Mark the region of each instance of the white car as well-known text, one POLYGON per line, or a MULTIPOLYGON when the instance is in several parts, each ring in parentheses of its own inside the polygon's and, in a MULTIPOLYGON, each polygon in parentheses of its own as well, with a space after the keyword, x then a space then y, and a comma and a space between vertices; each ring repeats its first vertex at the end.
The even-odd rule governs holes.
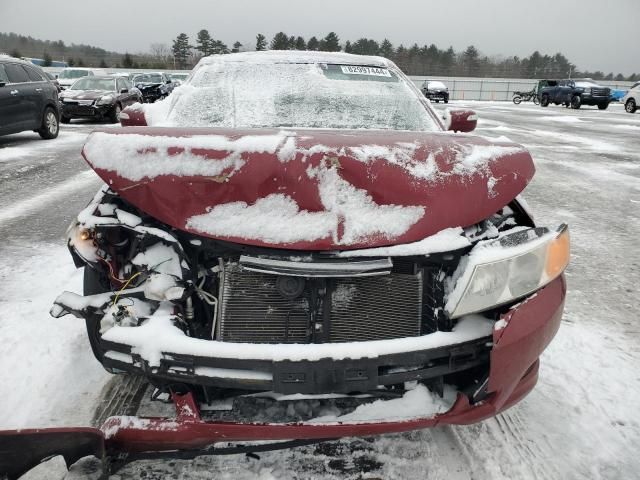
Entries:
POLYGON ((625 111, 629 113, 635 113, 637 109, 640 102, 640 82, 636 82, 625 95, 622 99, 622 103, 623 103, 625 107, 625 111))
POLYGON ((107 71, 103 69, 94 68, 69 67, 62 70, 58 76, 58 82, 63 90, 69 88, 74 82, 83 77, 90 76, 104 76, 108 75, 107 71))

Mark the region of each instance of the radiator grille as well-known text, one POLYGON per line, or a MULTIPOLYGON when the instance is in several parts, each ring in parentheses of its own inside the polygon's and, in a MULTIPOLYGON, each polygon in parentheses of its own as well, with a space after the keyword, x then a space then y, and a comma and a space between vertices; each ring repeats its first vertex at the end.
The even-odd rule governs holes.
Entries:
POLYGON ((422 275, 394 274, 384 276, 342 279, 337 279, 335 288, 331 296, 332 304, 331 308, 330 337, 331 342, 365 341, 398 338, 420 335, 422 303, 422 275))
POLYGON ((308 343, 309 305, 305 295, 293 300, 282 297, 277 290, 274 275, 242 271, 236 266, 230 266, 226 271, 221 304, 220 337, 223 341, 246 343, 308 343))
MULTIPOLYGON (((327 284, 330 294, 330 325, 328 338, 330 342, 366 341, 416 336, 421 334, 422 300, 422 275, 392 273, 384 276, 328 279, 327 284)), ((229 265, 226 270, 222 296, 218 336, 222 341, 248 343, 310 343, 310 285, 308 281, 304 294, 293 300, 285 298, 280 294, 276 286, 278 276, 244 270, 235 265, 229 265)))

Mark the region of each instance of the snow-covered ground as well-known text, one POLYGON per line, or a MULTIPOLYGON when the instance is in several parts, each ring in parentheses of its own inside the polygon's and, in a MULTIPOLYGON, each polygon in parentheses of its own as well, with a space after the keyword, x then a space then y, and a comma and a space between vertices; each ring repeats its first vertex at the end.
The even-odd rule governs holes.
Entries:
MULTIPOLYGON (((489 137, 505 137, 529 147, 537 164, 537 176, 524 193, 540 224, 569 223, 572 237, 572 262, 567 273, 569 289, 563 326, 542 359, 539 385, 522 403, 493 419, 468 427, 447 427, 369 439, 346 440, 260 455, 260 460, 241 456, 200 458, 193 461, 139 462, 120 472, 120 478, 284 478, 565 479, 634 479, 640 471, 640 373, 640 292, 640 115, 626 114, 618 104, 603 112, 590 107, 575 111, 557 107, 543 108, 528 104, 471 102, 449 104, 450 108, 465 106, 478 110, 480 118, 477 134, 489 137)), ((89 424, 121 380, 107 375, 92 357, 82 322, 71 317, 55 320, 47 315, 52 299, 63 289, 80 291, 81 275, 74 268, 63 241, 64 228, 101 185, 78 154, 91 125, 64 125, 60 140, 44 142, 31 132, 0 138, 0 379, 4 394, 0 399, 0 429, 33 426, 89 424)))

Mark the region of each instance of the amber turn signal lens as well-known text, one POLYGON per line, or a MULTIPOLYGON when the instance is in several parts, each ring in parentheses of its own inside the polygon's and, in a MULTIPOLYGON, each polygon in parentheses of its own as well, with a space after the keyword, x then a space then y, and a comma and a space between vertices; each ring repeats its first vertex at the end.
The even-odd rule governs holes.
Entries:
POLYGON ((567 266, 570 260, 570 237, 568 228, 565 228, 549 245, 547 251, 547 255, 545 267, 545 271, 550 278, 554 278, 560 275, 567 266))

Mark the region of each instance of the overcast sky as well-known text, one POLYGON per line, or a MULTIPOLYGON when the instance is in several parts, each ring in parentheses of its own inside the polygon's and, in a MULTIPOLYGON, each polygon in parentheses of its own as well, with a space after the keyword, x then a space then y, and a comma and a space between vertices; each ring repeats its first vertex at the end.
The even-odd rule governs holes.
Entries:
POLYGON ((451 45, 458 51, 473 43, 485 55, 527 56, 535 50, 550 54, 561 52, 581 69, 628 74, 640 71, 640 0, 391 0, 385 1, 371 0, 121 0, 0 0, 0 31, 11 31, 41 39, 62 40, 67 43, 86 43, 114 51, 145 52, 153 42, 169 44, 178 33, 186 32, 194 43, 196 31, 204 28, 230 46, 237 40, 244 44, 254 46, 256 33, 263 33, 269 40, 278 30, 294 35, 322 37, 331 30, 337 32, 342 42, 365 37, 381 40, 387 36, 394 44, 435 44, 442 49, 451 45))

